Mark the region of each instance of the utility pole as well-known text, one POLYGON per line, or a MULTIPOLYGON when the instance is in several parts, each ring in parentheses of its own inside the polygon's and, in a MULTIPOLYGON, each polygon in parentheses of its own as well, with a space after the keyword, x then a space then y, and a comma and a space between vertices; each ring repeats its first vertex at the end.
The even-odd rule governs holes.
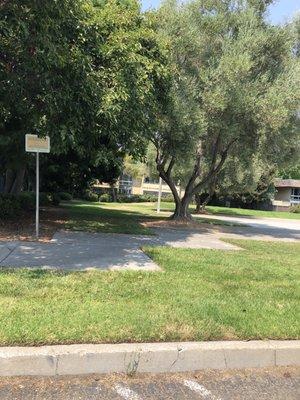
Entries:
POLYGON ((158 196, 157 209, 157 213, 160 213, 161 202, 162 188, 162 179, 160 176, 159 181, 159 187, 158 196))

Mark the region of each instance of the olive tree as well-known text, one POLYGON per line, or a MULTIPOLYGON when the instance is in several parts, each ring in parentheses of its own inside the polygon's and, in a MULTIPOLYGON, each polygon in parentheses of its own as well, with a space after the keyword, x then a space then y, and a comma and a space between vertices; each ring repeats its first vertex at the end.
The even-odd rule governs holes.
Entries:
POLYGON ((224 169, 229 156, 242 161, 246 167, 254 154, 261 154, 266 165, 269 160, 280 159, 283 153, 294 151, 299 143, 299 131, 295 128, 296 112, 299 107, 300 70, 299 63, 293 51, 294 45, 294 37, 286 27, 273 26, 265 21, 264 14, 268 1, 240 1, 194 0, 181 5, 174 0, 163 3, 156 16, 160 34, 167 42, 172 80, 168 96, 157 110, 157 129, 151 133, 151 139, 156 149, 156 162, 159 175, 169 186, 173 194, 176 206, 173 219, 190 219, 189 205, 193 197, 205 188, 210 188, 224 169), (175 185, 174 172, 179 164, 185 164, 189 171, 186 179, 184 196, 180 197, 175 185))

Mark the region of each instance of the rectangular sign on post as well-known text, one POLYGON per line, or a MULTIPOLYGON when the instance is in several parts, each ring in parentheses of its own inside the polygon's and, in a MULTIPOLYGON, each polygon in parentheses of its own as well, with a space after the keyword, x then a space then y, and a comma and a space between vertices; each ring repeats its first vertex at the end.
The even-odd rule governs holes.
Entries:
POLYGON ((41 138, 36 135, 28 134, 26 134, 25 139, 25 146, 26 152, 30 152, 49 153, 50 151, 50 140, 49 136, 44 137, 46 138, 41 138))
POLYGON ((25 136, 25 148, 26 152, 36 152, 36 238, 38 241, 39 235, 39 153, 50 153, 50 139, 47 135, 45 138, 39 138, 37 135, 27 134, 25 136))

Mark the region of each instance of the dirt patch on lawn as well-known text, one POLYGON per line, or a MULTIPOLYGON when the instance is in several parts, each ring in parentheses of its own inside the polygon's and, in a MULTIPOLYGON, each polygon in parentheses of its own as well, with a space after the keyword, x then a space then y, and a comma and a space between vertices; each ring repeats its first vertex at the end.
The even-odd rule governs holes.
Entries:
POLYGON ((141 225, 148 228, 164 228, 178 230, 196 230, 202 232, 209 230, 210 231, 215 231, 217 227, 214 225, 213 227, 211 224, 197 221, 193 220, 194 221, 186 221, 182 222, 166 219, 164 220, 151 220, 142 222, 141 225))
MULTIPOLYGON (((6 221, 0 221, 0 241, 10 241, 19 240, 30 241, 35 240, 35 212, 26 212, 12 220, 6 221)), ((47 242, 51 240, 54 234, 58 229, 62 229, 67 219, 66 211, 62 208, 56 207, 48 207, 40 209, 40 240, 47 242)))
POLYGON ((195 219, 190 221, 176 221, 168 219, 164 219, 162 220, 150 220, 144 221, 140 224, 148 229, 155 228, 161 228, 179 230, 184 230, 195 231, 200 233, 221 234, 231 234, 244 233, 244 225, 236 225, 230 226, 222 223, 223 221, 212 220, 208 221, 195 219))

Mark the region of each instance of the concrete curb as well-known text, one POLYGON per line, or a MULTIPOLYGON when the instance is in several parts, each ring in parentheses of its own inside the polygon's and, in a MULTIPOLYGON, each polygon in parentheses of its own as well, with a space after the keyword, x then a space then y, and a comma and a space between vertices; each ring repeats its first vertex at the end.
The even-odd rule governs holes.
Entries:
POLYGON ((89 344, 34 347, 0 347, 0 376, 19 376, 34 375, 38 376, 75 375, 97 373, 125 373, 129 374, 147 372, 153 373, 194 371, 204 369, 222 369, 300 365, 300 340, 293 341, 252 341, 248 342, 236 341, 204 342, 154 343, 116 344, 105 344, 93 345, 89 344))

